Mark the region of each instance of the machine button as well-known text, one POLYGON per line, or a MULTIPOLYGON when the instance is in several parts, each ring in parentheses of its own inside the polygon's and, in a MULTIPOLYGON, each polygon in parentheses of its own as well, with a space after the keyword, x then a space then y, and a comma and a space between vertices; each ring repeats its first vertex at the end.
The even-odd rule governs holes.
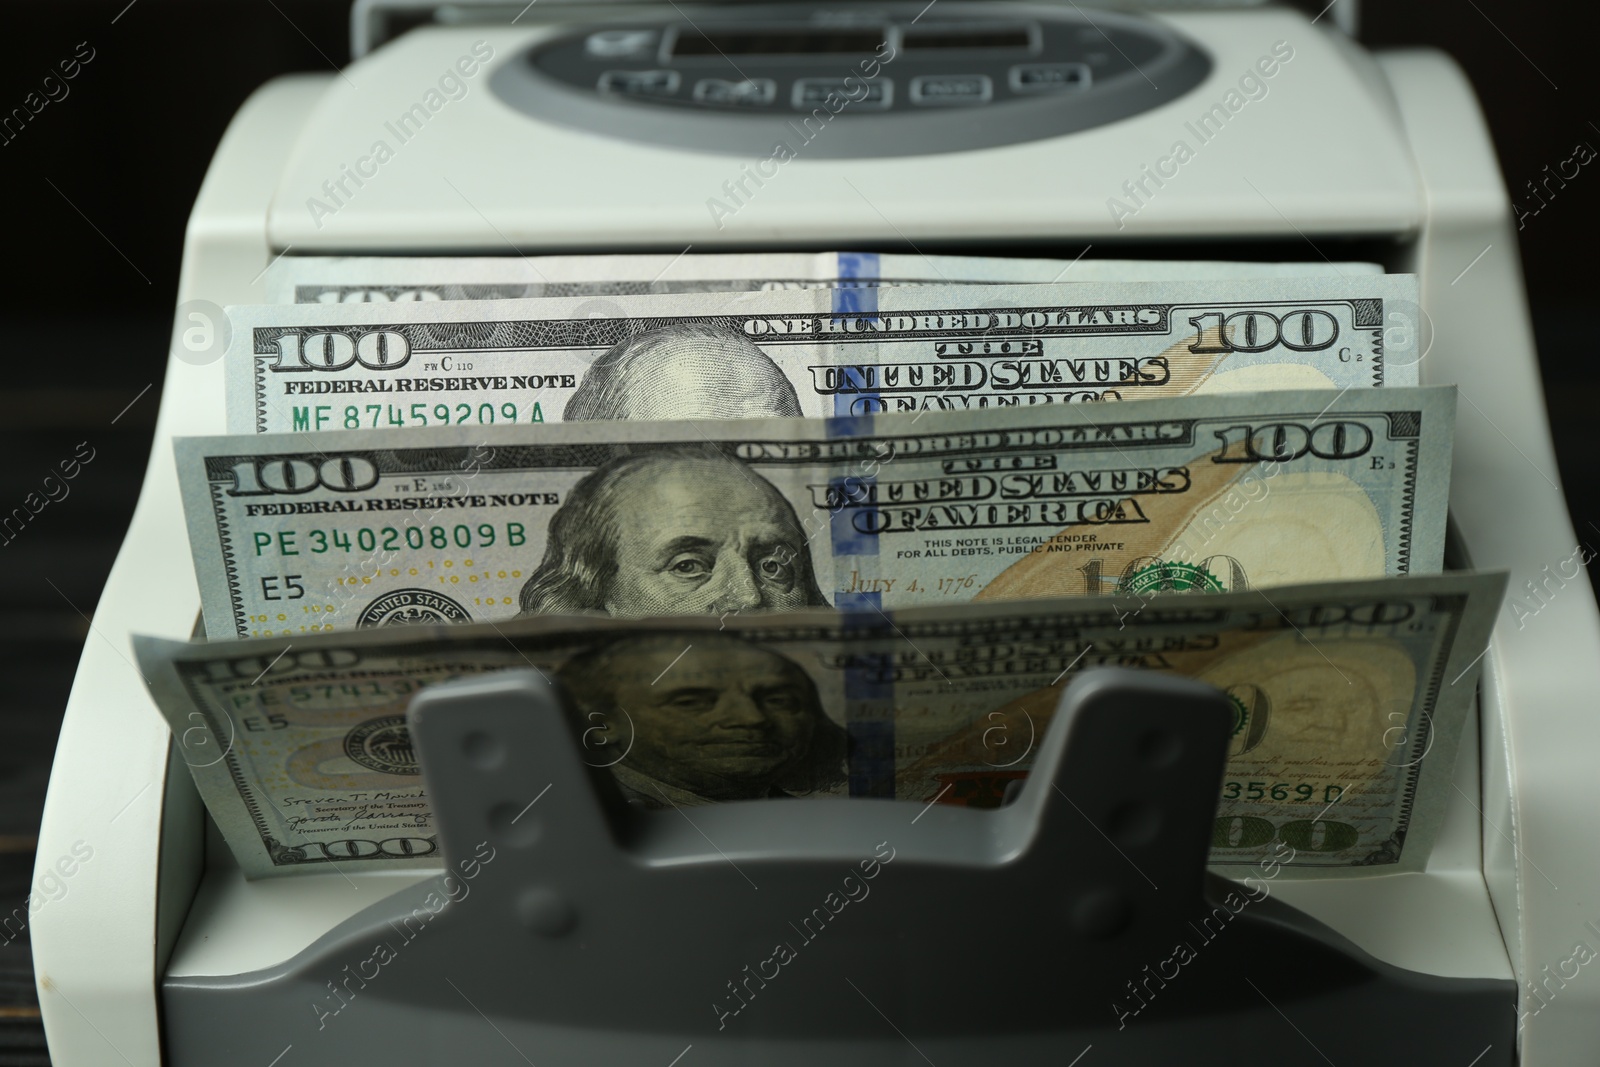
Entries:
POLYGON ((1087 89, 1091 83, 1091 71, 1085 63, 1043 63, 1039 64, 1021 64, 1013 66, 1010 71, 1010 84, 1013 91, 1023 93, 1050 91, 1068 89, 1087 89))
POLYGON ((988 103, 992 97, 992 81, 987 75, 933 75, 914 78, 911 83, 910 98, 913 104, 923 106, 971 105, 988 103))
POLYGON ((697 102, 746 106, 765 106, 773 104, 776 98, 776 81, 768 78, 757 78, 738 81, 708 78, 697 81, 692 96, 697 102))
POLYGON ((671 96, 677 91, 679 84, 679 73, 668 70, 650 70, 646 71, 606 71, 600 76, 598 87, 601 92, 632 96, 671 96))
POLYGON ((585 43, 585 49, 588 55, 596 57, 615 57, 649 55, 654 49, 658 35, 657 31, 648 29, 616 29, 595 32, 588 36, 585 43))
POLYGON ((793 87, 792 104, 796 109, 809 111, 825 106, 830 95, 836 94, 847 102, 845 108, 884 110, 891 105, 893 94, 893 82, 885 78, 868 79, 848 78, 814 78, 797 80, 793 87))

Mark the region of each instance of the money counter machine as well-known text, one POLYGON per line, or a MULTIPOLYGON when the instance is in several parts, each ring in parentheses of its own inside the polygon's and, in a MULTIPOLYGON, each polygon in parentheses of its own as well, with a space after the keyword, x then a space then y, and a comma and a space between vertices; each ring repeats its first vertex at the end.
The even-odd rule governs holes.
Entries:
MULTIPOLYGON (((506 770, 450 734, 447 715, 418 728, 446 842, 490 837, 509 858, 493 906, 413 952, 428 961, 364 985, 337 1017, 315 1009, 380 922, 409 913, 436 873, 337 873, 247 882, 231 862, 129 657, 130 632, 188 637, 197 605, 169 441, 224 430, 221 363, 175 345, 143 496, 93 623, 65 720, 38 848, 39 870, 67 887, 32 917, 39 995, 56 1064, 103 1064, 743 1063, 1201 1063, 1578 1065, 1600 1052, 1600 867, 1592 812, 1600 806, 1600 619, 1576 560, 1586 560, 1556 484, 1506 190, 1471 90, 1451 61, 1431 51, 1368 53, 1351 40, 1353 0, 1315 17, 1271 5, 1097 6, 1050 2, 487 4, 361 0, 353 10, 353 61, 344 71, 273 80, 246 102, 219 146, 190 221, 180 293, 180 329, 217 326, 206 308, 263 301, 262 275, 275 256, 855 250, 1140 258, 1372 261, 1421 276, 1424 314, 1386 325, 1426 336, 1422 382, 1461 386, 1451 508, 1458 541, 1452 566, 1508 569, 1518 610, 1499 615, 1441 840, 1424 872, 1320 882, 1285 880, 1198 982, 1161 988, 1148 1020, 1119 1029, 1106 992, 1133 988, 1160 956, 1139 935, 1147 914, 1198 902, 1202 848, 1171 869, 1106 865, 1103 885, 1025 862, 989 870, 976 858, 1040 832, 1102 865, 1103 828, 1027 789, 983 831, 930 810, 909 839, 915 804, 838 804, 752 822, 748 804, 702 810, 696 821, 761 887, 738 898, 693 892, 697 865, 722 862, 690 825, 603 885, 574 873, 618 864, 601 806, 580 801, 543 814, 545 852, 493 808, 506 770), (832 982, 798 989, 756 1029, 719 1037, 715 1018, 665 1018, 646 993, 753 957, 743 909, 815 880, 836 858, 817 818, 900 845, 906 895, 817 965, 832 982), (814 108, 850 74, 872 87, 825 124, 814 108), (1121 880, 1162 888, 1130 919, 1121 880), (942 925, 930 902, 959 895, 969 922, 942 925), (1056 946, 1048 968, 1023 959, 1035 941, 1056 946)), ((1182 749, 1167 772, 1163 833, 1208 835, 1222 737, 1195 689, 1118 677, 1080 686, 1070 746, 1053 733, 1034 775, 1098 781, 1152 772, 1119 720, 1166 732, 1182 749)), ((499 723, 523 777, 586 793, 568 738, 539 717, 495 715, 532 697, 502 684, 456 698, 472 722, 499 723)))

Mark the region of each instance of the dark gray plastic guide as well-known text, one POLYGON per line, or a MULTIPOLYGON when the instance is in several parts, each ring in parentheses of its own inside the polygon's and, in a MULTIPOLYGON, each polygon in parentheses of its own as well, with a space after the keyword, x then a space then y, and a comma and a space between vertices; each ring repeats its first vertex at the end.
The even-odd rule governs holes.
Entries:
POLYGON ((1195 681, 1104 669, 1077 679, 1043 738, 1032 775, 1005 808, 989 811, 881 800, 766 800, 645 813, 625 805, 607 773, 584 764, 576 722, 551 684, 530 670, 439 685, 416 697, 409 714, 448 869, 355 915, 282 966, 253 974, 165 980, 163 1011, 169 1064, 188 1065, 645 1065, 1073 1065, 1089 1066, 1226 1065, 1261 1057, 1280 1067, 1452 1064, 1505 1067, 1514 1061, 1515 991, 1511 981, 1438 978, 1385 965, 1305 914, 1205 871, 1232 713, 1222 694, 1195 681))

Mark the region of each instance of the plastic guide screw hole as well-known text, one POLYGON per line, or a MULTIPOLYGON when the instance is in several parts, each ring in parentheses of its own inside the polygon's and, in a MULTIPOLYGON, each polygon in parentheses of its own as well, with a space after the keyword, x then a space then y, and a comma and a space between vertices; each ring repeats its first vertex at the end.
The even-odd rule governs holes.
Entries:
POLYGON ((1155 840, 1159 834, 1162 822, 1161 812, 1155 805, 1142 801, 1133 801, 1120 806, 1113 811, 1108 820, 1108 832, 1122 847, 1134 847, 1146 845, 1155 840))
POLYGON ((525 927, 534 932, 549 937, 558 937, 571 931, 577 922, 577 914, 569 902, 559 893, 553 889, 545 887, 531 887, 523 892, 517 900, 516 909, 519 918, 525 927))
POLYGON ((1129 924, 1133 915, 1132 905, 1124 894, 1110 887, 1099 887, 1081 893, 1069 906, 1069 920, 1073 929, 1082 936, 1094 939, 1108 939, 1122 932, 1129 924))
POLYGON ((1138 741, 1138 755, 1149 768, 1156 769, 1164 769, 1176 763, 1181 756, 1184 747, 1182 737, 1170 731, 1160 730, 1146 733, 1138 741))
POLYGON ((510 802, 503 802, 490 809, 488 816, 489 827, 496 840, 513 847, 526 847, 535 843, 542 835, 542 825, 535 816, 527 811, 529 805, 510 802))
POLYGON ((498 739, 487 733, 480 731, 475 731, 465 735, 461 741, 461 750, 471 764, 480 769, 487 770, 496 768, 503 763, 505 756, 505 749, 498 739))

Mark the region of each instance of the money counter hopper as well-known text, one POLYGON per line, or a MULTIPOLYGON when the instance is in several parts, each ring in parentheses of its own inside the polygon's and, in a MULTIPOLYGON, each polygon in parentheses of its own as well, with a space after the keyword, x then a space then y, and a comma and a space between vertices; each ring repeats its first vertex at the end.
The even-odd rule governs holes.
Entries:
MULTIPOLYGON (((1277 880, 1272 895, 1384 964, 1430 981, 1476 980, 1489 1000, 1440 1001, 1417 1027, 1471 1032, 1490 1014, 1494 1038, 1458 1057, 1409 1053, 1408 1063, 1591 1064, 1600 1041, 1600 871, 1592 813, 1599 805, 1600 618, 1580 564, 1587 560, 1556 481, 1506 190, 1470 87, 1447 57, 1427 51, 1367 53, 1327 18, 1265 6, 1110 9, 1072 3, 689 4, 360 4, 353 11, 353 61, 344 70, 275 79, 246 102, 219 146, 189 223, 173 350, 142 498, 95 617, 65 718, 38 848, 39 875, 54 869, 69 889, 31 917, 39 996, 56 1064, 257 1063, 227 1050, 249 1000, 218 1003, 203 1026, 173 989, 280 967, 354 915, 432 876, 357 871, 245 882, 206 817, 173 739, 132 665, 129 633, 189 636, 198 604, 170 446, 172 436, 223 433, 220 306, 263 301, 262 274, 277 256, 844 249, 1058 256, 1373 261, 1421 276, 1424 315, 1388 325, 1425 336, 1422 382, 1461 388, 1451 503, 1458 540, 1452 565, 1509 569, 1512 592, 1484 659, 1478 718, 1461 749, 1448 825, 1425 873, 1320 882, 1277 880), (833 119, 805 124, 819 95, 877 55, 876 89, 833 119)), ((509 925, 493 966, 465 958, 434 1004, 371 990, 374 1062, 608 1062, 581 1040, 555 1050, 513 1043, 515 1008, 481 992, 534 935, 509 925), (480 1029, 472 1043, 439 1043, 463 1018, 480 1029)), ((1263 1008, 1211 1046, 1174 1041, 1167 1063, 1264 1054, 1294 1064, 1326 1059, 1305 1035, 1379 1019, 1382 1008, 1308 996, 1263 1008)), ((831 1001, 816 1026, 839 1062, 958 1062, 959 1025, 937 1036, 893 1030, 893 1005, 831 1001), (850 1043, 871 1022, 886 1043, 850 1043)), ((318 1063, 365 1027, 358 1000, 319 1046, 312 1009, 298 1002, 263 1064, 318 1063)), ((672 1038, 630 1032, 610 1062, 779 1062, 776 1054, 740 1060, 710 1039, 672 1038)), ((1150 1062, 1110 1037, 1050 1050, 1050 1062, 1150 1062)), ((1308 948, 1258 960, 1257 990, 1327 961, 1308 948)), ((1010 981, 1001 937, 992 975, 949 975, 949 985, 1010 981)), ((999 929, 1026 901, 972 899, 999 929)), ((534 901, 527 924, 561 927, 560 909, 534 901)), ((1399 1062, 1376 1046, 1348 1062, 1399 1062)), ((858 946, 864 961, 884 946, 869 936, 858 946)), ((263 992, 260 1010, 291 1011, 263 992)))

